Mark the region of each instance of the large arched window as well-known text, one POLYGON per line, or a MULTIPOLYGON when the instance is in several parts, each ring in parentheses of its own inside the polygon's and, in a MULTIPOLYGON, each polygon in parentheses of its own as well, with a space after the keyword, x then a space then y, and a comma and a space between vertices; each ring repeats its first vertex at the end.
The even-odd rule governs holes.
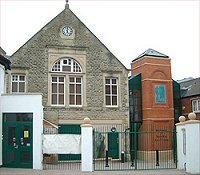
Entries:
POLYGON ((77 107, 81 107, 83 102, 83 76, 81 67, 79 63, 73 59, 68 57, 66 57, 56 61, 51 68, 51 105, 56 106, 62 106, 77 107))
POLYGON ((81 73, 82 71, 81 67, 74 59, 70 58, 63 58, 55 62, 53 66, 52 67, 51 71, 54 72, 68 72, 81 73))

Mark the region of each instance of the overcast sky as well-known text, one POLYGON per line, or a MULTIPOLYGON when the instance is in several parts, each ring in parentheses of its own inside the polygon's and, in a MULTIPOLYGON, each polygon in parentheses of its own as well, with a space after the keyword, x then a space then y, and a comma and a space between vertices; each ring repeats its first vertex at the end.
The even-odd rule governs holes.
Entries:
MULTIPOLYGON (((199 23, 200 17, 199 12, 200 6, 200 0, 170 1, 142 1, 144 0, 137 1, 131 0, 127 1, 121 0, 116 1, 112 0, 91 1, 77 0, 69 0, 69 4, 70 8, 76 15, 109 49, 127 68, 130 68, 130 62, 143 52, 149 48, 154 49, 162 53, 167 55, 171 58, 172 70, 172 78, 176 80, 182 79, 188 77, 193 77, 195 78, 200 76, 200 54, 199 50, 200 32, 199 23)), ((20 1, 16 0, 0 0, 0 46, 6 51, 8 55, 11 55, 46 24, 64 9, 65 5, 65 0, 57 0, 45 1, 37 0, 33 1, 27 0, 20 1)))

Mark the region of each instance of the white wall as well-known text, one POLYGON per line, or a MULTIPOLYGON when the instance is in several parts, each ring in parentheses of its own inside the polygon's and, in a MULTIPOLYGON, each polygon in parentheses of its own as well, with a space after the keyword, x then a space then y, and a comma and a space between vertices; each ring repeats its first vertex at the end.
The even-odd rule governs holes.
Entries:
POLYGON ((177 168, 180 169, 185 169, 186 171, 187 172, 193 174, 200 174, 200 130, 200 121, 196 120, 191 120, 187 121, 176 124, 177 132, 177 155, 178 161, 177 168), (185 142, 185 146, 186 150, 185 155, 183 151, 184 145, 184 138, 183 131, 184 129, 186 133, 185 142))
MULTIPOLYGON (((20 113, 33 113, 33 169, 42 169, 42 143, 43 123, 43 114, 42 99, 42 95, 40 94, 18 94, 14 95, 2 94, 1 99, 0 112, 1 110, 0 117, 0 137, 2 134, 2 113, 7 113, 11 112, 20 113)), ((0 143, 0 151, 2 151, 2 140, 0 143)), ((0 163, 2 160, 2 154, 0 154, 0 163)))
POLYGON ((183 130, 185 130, 185 125, 181 125, 177 126, 177 158, 178 162, 177 164, 177 168, 180 169, 184 170, 186 167, 185 168, 186 158, 186 153, 185 155, 183 151, 184 147, 184 144, 183 146, 184 141, 183 134, 183 130))
POLYGON ((188 172, 194 174, 200 174, 200 120, 199 123, 187 123, 186 126, 186 172, 188 172))

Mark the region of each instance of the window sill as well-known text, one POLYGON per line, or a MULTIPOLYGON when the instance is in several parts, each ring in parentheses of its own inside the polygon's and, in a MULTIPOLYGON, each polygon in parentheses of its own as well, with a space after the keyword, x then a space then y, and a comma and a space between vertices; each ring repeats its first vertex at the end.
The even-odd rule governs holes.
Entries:
POLYGON ((118 106, 105 106, 105 108, 118 108, 118 106))
POLYGON ((199 113, 200 113, 200 111, 193 111, 193 113, 196 113, 194 114, 199 113))

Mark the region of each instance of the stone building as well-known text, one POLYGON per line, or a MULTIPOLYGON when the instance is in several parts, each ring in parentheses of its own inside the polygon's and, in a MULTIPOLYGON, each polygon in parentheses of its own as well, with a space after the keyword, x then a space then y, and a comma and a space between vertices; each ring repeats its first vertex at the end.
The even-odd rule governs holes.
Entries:
POLYGON ((11 75, 7 77, 8 81, 7 93, 43 93, 42 99, 44 114, 44 118, 56 124, 75 125, 80 125, 84 117, 90 117, 94 125, 117 124, 121 125, 129 122, 128 81, 128 71, 125 67, 109 50, 80 20, 69 8, 67 3, 65 9, 47 24, 14 53, 11 57, 12 67, 11 75))

